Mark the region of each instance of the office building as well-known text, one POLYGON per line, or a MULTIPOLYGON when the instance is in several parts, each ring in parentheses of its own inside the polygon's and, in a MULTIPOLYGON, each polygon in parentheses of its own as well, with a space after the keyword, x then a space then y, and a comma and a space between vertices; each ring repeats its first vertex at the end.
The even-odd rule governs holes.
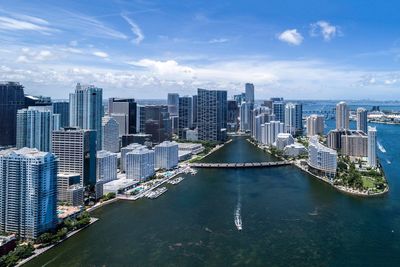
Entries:
POLYGON ((76 86, 75 92, 70 94, 69 98, 70 106, 70 126, 75 127, 79 127, 82 129, 87 129, 96 131, 96 149, 101 151, 102 139, 102 121, 103 113, 102 96, 103 90, 99 88, 92 85, 82 85, 78 83, 76 86))
POLYGON ((185 138, 184 134, 186 130, 192 128, 192 124, 193 120, 192 116, 193 112, 192 98, 188 96, 183 96, 185 97, 179 97, 178 114, 178 134, 180 139, 185 139, 185 138))
POLYGON ((68 204, 74 206, 79 206, 83 205, 84 199, 84 187, 80 184, 81 176, 77 173, 57 173, 57 198, 59 203, 64 204, 68 204))
POLYGON ((368 129, 368 120, 367 115, 368 113, 366 109, 362 108, 357 108, 356 114, 357 124, 357 130, 362 131, 365 133, 367 133, 368 129))
POLYGON ((58 223, 57 214, 57 159, 54 154, 47 152, 43 152, 30 148, 23 148, 18 150, 11 149, 0 151, 0 231, 16 234, 22 238, 33 239, 37 238, 41 233, 55 229, 58 223))
POLYGON ((97 151, 96 158, 96 182, 103 181, 107 182, 113 180, 117 179, 117 154, 108 151, 102 150, 101 151, 97 151))
POLYGON ((309 170, 319 175, 322 175, 328 177, 332 183, 332 181, 336 174, 337 166, 337 153, 336 151, 325 146, 319 143, 317 135, 310 138, 309 148, 308 146, 309 151, 309 155, 308 160, 309 170))
POLYGON ((13 82, 0 82, 0 142, 0 146, 14 146, 16 143, 16 137, 17 115, 17 110, 24 108, 24 92, 23 87, 21 84, 13 82))
POLYGON ((167 103, 168 107, 168 111, 171 116, 178 116, 179 110, 179 94, 175 93, 168 93, 167 103))
POLYGON ((40 107, 29 107, 29 109, 24 109, 18 110, 17 115, 17 148, 29 147, 30 148, 36 148, 41 151, 47 152, 51 152, 51 135, 53 130, 59 130, 59 114, 52 114, 52 112, 46 109, 40 111, 40 107))
POLYGON ((346 102, 342 101, 336 105, 336 129, 339 130, 348 130, 349 128, 349 110, 347 105, 346 102))
POLYGON ((198 89, 198 126, 197 124, 198 132, 198 139, 204 141, 213 141, 218 142, 225 141, 227 136, 226 132, 227 122, 227 91, 217 90, 212 90, 198 89))
POLYGON ((197 99, 198 99, 197 95, 193 95, 192 97, 193 111, 192 116, 193 120, 192 124, 193 128, 196 128, 197 126, 197 99))
POLYGON ((285 106, 285 116, 284 120, 286 131, 286 132, 291 134, 295 136, 300 135, 301 135, 303 130, 302 115, 302 104, 294 103, 287 103, 285 106))
POLYGON ((59 172, 64 173, 78 173, 80 176, 80 185, 94 185, 96 181, 96 132, 92 130, 85 130, 73 127, 69 127, 57 131, 53 131, 52 138, 52 151, 59 159, 59 172))
POLYGON ((324 131, 325 120, 323 115, 311 114, 313 115, 308 116, 306 120, 307 134, 308 138, 309 137, 316 135, 321 135, 325 132, 324 131))
POLYGON ((240 93, 242 94, 234 95, 233 99, 234 97, 234 99, 238 104, 239 107, 243 102, 246 102, 246 93, 240 93))
POLYGON ((376 168, 378 164, 377 161, 377 154, 376 150, 377 142, 377 131, 375 127, 368 127, 368 163, 370 167, 375 168, 376 168))
POLYGON ((175 142, 165 141, 157 145, 156 145, 154 149, 155 153, 155 167, 159 169, 162 169, 169 170, 177 166, 178 164, 178 143, 175 142))
POLYGON ((140 147, 126 154, 126 175, 127 179, 134 179, 140 181, 144 181, 146 180, 155 173, 155 154, 153 150, 150 150, 144 147, 140 147))
POLYGON ((69 102, 53 102, 52 104, 52 108, 53 114, 60 114, 60 127, 64 128, 69 126, 69 102))
POLYGON ((136 100, 132 98, 109 98, 108 105, 108 115, 115 118, 120 125, 120 135, 125 134, 134 134, 140 132, 137 128, 137 124, 138 124, 137 120, 138 114, 137 113, 138 106, 136 100))
POLYGON ((239 108, 238 103, 234 100, 228 100, 227 103, 227 128, 228 132, 234 132, 238 131, 239 127, 239 108))
POLYGON ((245 86, 245 94, 246 102, 249 103, 254 103, 255 99, 254 94, 254 85, 251 83, 246 83, 245 86))
POLYGON ((106 116, 102 118, 102 133, 103 131, 102 138, 103 138, 102 142, 102 146, 103 150, 109 151, 114 153, 119 152, 119 125, 117 121, 113 118, 108 116, 106 116))
POLYGON ((170 115, 168 111, 168 107, 164 105, 149 105, 145 106, 139 106, 140 116, 140 132, 142 133, 151 134, 151 141, 154 143, 160 143, 166 140, 170 140, 172 137, 172 121, 170 115))
POLYGON ((25 95, 24 98, 24 108, 32 107, 45 106, 52 106, 52 102, 50 97, 39 96, 25 95))

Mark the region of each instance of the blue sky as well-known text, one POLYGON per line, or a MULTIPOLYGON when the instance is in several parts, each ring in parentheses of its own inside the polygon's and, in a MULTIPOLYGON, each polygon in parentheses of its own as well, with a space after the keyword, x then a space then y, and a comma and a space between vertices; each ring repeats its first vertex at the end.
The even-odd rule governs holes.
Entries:
POLYGON ((254 82, 256 89, 256 98, 260 99, 278 96, 294 99, 376 99, 387 100, 400 98, 400 20, 398 16, 400 4, 395 1, 177 1, 111 1, 0 1, 0 80, 15 80, 24 84, 27 92, 51 96, 55 98, 66 98, 76 82, 90 83, 104 88, 104 96, 128 96, 140 98, 165 98, 168 91, 192 95, 198 87, 214 89, 226 89, 232 95, 243 90, 245 82, 254 82))

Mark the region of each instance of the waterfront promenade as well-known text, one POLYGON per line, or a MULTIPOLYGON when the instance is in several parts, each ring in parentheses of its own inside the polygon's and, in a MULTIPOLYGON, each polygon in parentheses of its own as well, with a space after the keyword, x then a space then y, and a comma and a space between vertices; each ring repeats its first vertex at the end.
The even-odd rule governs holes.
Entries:
POLYGON ((261 162, 241 163, 191 163, 190 166, 194 168, 257 168, 276 167, 290 165, 293 163, 290 161, 278 161, 276 162, 261 162))

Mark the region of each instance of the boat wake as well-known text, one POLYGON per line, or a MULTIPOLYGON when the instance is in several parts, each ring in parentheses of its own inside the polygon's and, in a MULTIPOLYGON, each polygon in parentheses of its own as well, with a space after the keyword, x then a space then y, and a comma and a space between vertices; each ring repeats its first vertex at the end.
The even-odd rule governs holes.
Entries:
POLYGON ((240 182, 240 178, 239 176, 238 187, 238 199, 235 211, 234 212, 234 221, 236 228, 240 231, 243 229, 242 225, 241 210, 241 193, 240 182))
POLYGON ((382 153, 386 153, 386 149, 378 142, 377 143, 378 148, 382 153))

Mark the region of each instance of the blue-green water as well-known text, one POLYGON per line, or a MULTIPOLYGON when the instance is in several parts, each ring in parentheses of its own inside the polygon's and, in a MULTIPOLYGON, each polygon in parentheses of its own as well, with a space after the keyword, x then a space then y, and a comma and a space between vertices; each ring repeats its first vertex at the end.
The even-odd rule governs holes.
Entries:
MULTIPOLYGON (((388 125, 377 125, 380 143, 387 149, 386 153, 379 154, 389 181, 391 191, 383 197, 367 199, 345 195, 290 166, 277 168, 224 170, 220 169, 201 169, 195 177, 190 175, 178 185, 169 187, 169 191, 156 200, 145 199, 135 202, 117 202, 94 212, 93 216, 100 218, 98 222, 50 251, 30 262, 27 266, 235 266, 400 266, 400 229, 399 136, 400 126, 388 125), (240 200, 243 231, 237 231, 234 222, 234 213, 240 200)), ((274 160, 241 138, 237 139, 211 156, 206 161, 233 162, 274 160)))

